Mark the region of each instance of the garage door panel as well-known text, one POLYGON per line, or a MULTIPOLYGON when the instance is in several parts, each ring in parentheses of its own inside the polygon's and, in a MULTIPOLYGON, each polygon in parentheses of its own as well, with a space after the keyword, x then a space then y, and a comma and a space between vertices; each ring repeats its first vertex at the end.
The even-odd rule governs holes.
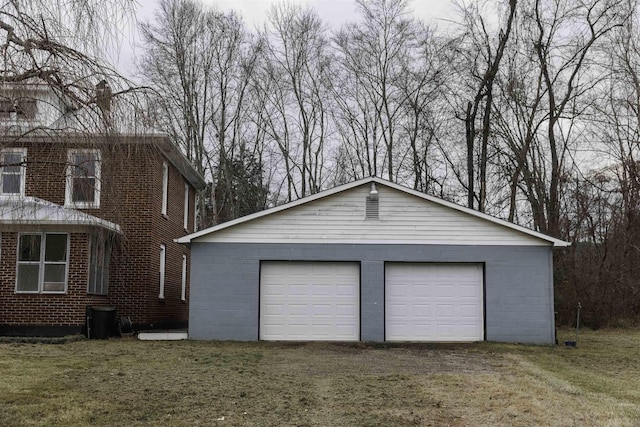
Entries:
POLYGON ((343 296, 356 297, 358 294, 358 289, 353 287, 351 284, 345 284, 343 285, 341 284, 336 286, 335 292, 337 296, 343 296))
POLYGON ((480 294, 478 287, 474 284, 464 284, 466 285, 461 285, 459 288, 459 297, 464 298, 477 298, 480 294))
POLYGON ((454 311, 454 305, 452 304, 438 304, 437 307, 436 311, 436 315, 438 319, 451 318, 453 318, 455 314, 454 311))
MULTIPOLYGON (((424 299, 428 300, 433 293, 428 284, 415 284, 410 287, 410 294, 415 298, 420 299, 424 299)), ((403 287, 404 289, 398 296, 402 295, 406 293, 408 287, 403 287)))
MULTIPOLYGON (((315 315, 315 316, 319 318, 323 317, 327 317, 332 315, 334 311, 334 307, 331 306, 333 305, 327 304, 313 304, 311 307, 312 311, 315 315)), ((305 315, 310 312, 308 308, 305 311, 305 315)))
POLYGON ((479 310, 479 308, 477 304, 463 304, 461 305, 460 306, 460 314, 459 314, 462 319, 468 318, 471 319, 475 319, 479 310))
POLYGON ((261 266, 260 303, 260 340, 334 340, 357 341, 359 337, 359 265, 354 263, 307 262, 263 262, 261 266), (278 323, 277 330, 273 324, 278 323))
MULTIPOLYGON (((436 294, 440 298, 448 298, 446 297, 454 298, 456 295, 456 288, 451 284, 439 284, 435 286, 436 290, 436 294)), ((427 288, 427 286, 424 287, 427 288)))
POLYGON ((308 312, 308 308, 307 304, 303 305, 290 304, 289 306, 288 304, 288 309, 286 312, 287 316, 292 316, 305 317, 307 310, 308 312))
POLYGON ((285 287, 281 285, 276 285, 266 290, 266 295, 273 296, 281 296, 285 295, 285 287))
POLYGON ((385 331, 386 339, 392 341, 475 341, 484 339, 483 322, 483 287, 482 268, 480 264, 395 263, 387 263, 385 267, 385 331))

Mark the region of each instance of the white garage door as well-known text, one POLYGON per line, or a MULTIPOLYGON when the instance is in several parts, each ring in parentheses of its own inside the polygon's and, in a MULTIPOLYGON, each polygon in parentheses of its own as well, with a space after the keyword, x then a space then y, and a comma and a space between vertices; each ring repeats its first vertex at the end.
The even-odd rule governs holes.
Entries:
POLYGON ((421 263, 387 263, 385 267, 385 338, 389 341, 478 341, 484 339, 483 324, 483 272, 481 264, 443 264, 421 263))
POLYGON ((354 263, 311 262, 263 262, 261 266, 260 301, 260 340, 282 340, 295 341, 299 340, 358 341, 360 333, 359 324, 359 265, 354 263))

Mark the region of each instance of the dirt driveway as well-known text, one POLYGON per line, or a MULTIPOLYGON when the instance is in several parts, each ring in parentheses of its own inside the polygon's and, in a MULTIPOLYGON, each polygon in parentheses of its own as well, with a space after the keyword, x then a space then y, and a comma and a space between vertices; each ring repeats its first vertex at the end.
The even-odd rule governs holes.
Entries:
POLYGON ((586 332, 579 348, 524 346, 487 343, 460 345, 405 345, 312 343, 296 344, 216 342, 143 342, 132 339, 75 342, 58 345, 0 343, 0 426, 415 426, 640 426, 639 360, 640 330, 621 331, 586 332))

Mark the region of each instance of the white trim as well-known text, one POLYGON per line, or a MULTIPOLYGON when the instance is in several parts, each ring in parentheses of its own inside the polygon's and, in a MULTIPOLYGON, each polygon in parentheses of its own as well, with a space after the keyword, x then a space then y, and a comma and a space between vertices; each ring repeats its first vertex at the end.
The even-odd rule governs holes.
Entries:
POLYGON ((198 195, 196 191, 194 189, 194 199, 193 212, 194 216, 193 221, 193 232, 195 233, 197 229, 197 203, 198 195))
MULTIPOLYGON (((529 229, 495 217, 422 193, 376 177, 370 177, 361 180, 346 184, 282 205, 249 215, 208 228, 174 240, 175 242, 184 244, 191 243, 194 239, 243 223, 292 208, 360 186, 372 182, 382 186, 386 186, 423 199, 433 203, 459 211, 473 216, 508 228, 542 240, 556 247, 563 247, 570 246, 570 243, 529 229)), ((321 243, 330 243, 332 242, 322 240, 321 243)), ((339 243, 347 243, 344 240, 339 243)), ((366 243, 373 243, 370 240, 366 243)), ((408 242, 398 242, 399 244, 408 242)), ((309 240, 308 243, 314 243, 309 240)))
POLYGON ((101 183, 101 168, 102 160, 101 151, 98 149, 69 149, 67 156, 66 178, 65 199, 65 206, 83 209, 96 209, 100 207, 101 183), (95 175, 92 177, 95 179, 94 190, 94 202, 73 202, 73 178, 72 169, 75 164, 73 157, 75 154, 90 153, 95 155, 95 175))
POLYGON ((160 246, 160 255, 159 278, 159 294, 158 299, 164 299, 165 297, 164 293, 165 289, 165 278, 166 256, 166 245, 162 244, 160 246))
POLYGON ((181 299, 182 301, 186 301, 186 291, 187 269, 187 258, 186 254, 183 254, 182 267, 181 288, 181 299))
MULTIPOLYGON (((489 243, 484 243, 476 241, 436 240, 367 240, 345 239, 341 240, 337 239, 306 238, 302 239, 270 238, 262 238, 258 237, 252 238, 247 238, 243 236, 242 243, 259 243, 292 244, 298 243, 309 244, 343 244, 356 245, 360 244, 379 245, 419 245, 423 244, 436 245, 479 246, 477 245, 504 246, 549 246, 549 243, 542 241, 538 245, 526 242, 510 241, 503 242, 499 241, 493 241, 489 243)), ((214 240, 217 243, 238 243, 235 239, 222 238, 214 240)), ((179 241, 180 239, 173 240, 178 243, 184 243, 179 241)))
POLYGON ((167 215, 168 201, 168 188, 169 170, 167 162, 163 162, 162 183, 162 208, 161 212, 163 215, 167 215))
POLYGON ((189 186, 185 181, 184 188, 185 192, 184 193, 184 200, 183 227, 187 232, 188 230, 188 226, 189 204, 189 186))
MULTIPOLYGON (((20 165, 20 184, 19 193, 2 193, 3 183, 3 178, 4 174, 2 165, 0 168, 0 196, 7 197, 20 197, 25 195, 26 169, 26 165, 20 165)), ((4 162, 3 158, 5 154, 22 154, 22 161, 25 162, 27 157, 27 149, 19 147, 13 148, 8 147, 0 150, 0 165, 4 162)))

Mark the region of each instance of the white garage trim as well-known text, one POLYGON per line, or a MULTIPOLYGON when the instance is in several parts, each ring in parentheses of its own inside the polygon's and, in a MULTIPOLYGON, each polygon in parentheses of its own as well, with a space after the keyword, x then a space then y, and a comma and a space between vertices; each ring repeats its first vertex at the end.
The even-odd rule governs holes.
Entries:
POLYGON ((459 341, 468 342, 484 340, 483 265, 474 263, 385 263, 385 340, 390 341, 431 341, 446 342, 459 341))
POLYGON ((311 341, 316 340, 329 341, 358 341, 360 337, 360 272, 359 263, 338 262, 265 261, 261 263, 260 280, 260 313, 259 340, 311 341))

